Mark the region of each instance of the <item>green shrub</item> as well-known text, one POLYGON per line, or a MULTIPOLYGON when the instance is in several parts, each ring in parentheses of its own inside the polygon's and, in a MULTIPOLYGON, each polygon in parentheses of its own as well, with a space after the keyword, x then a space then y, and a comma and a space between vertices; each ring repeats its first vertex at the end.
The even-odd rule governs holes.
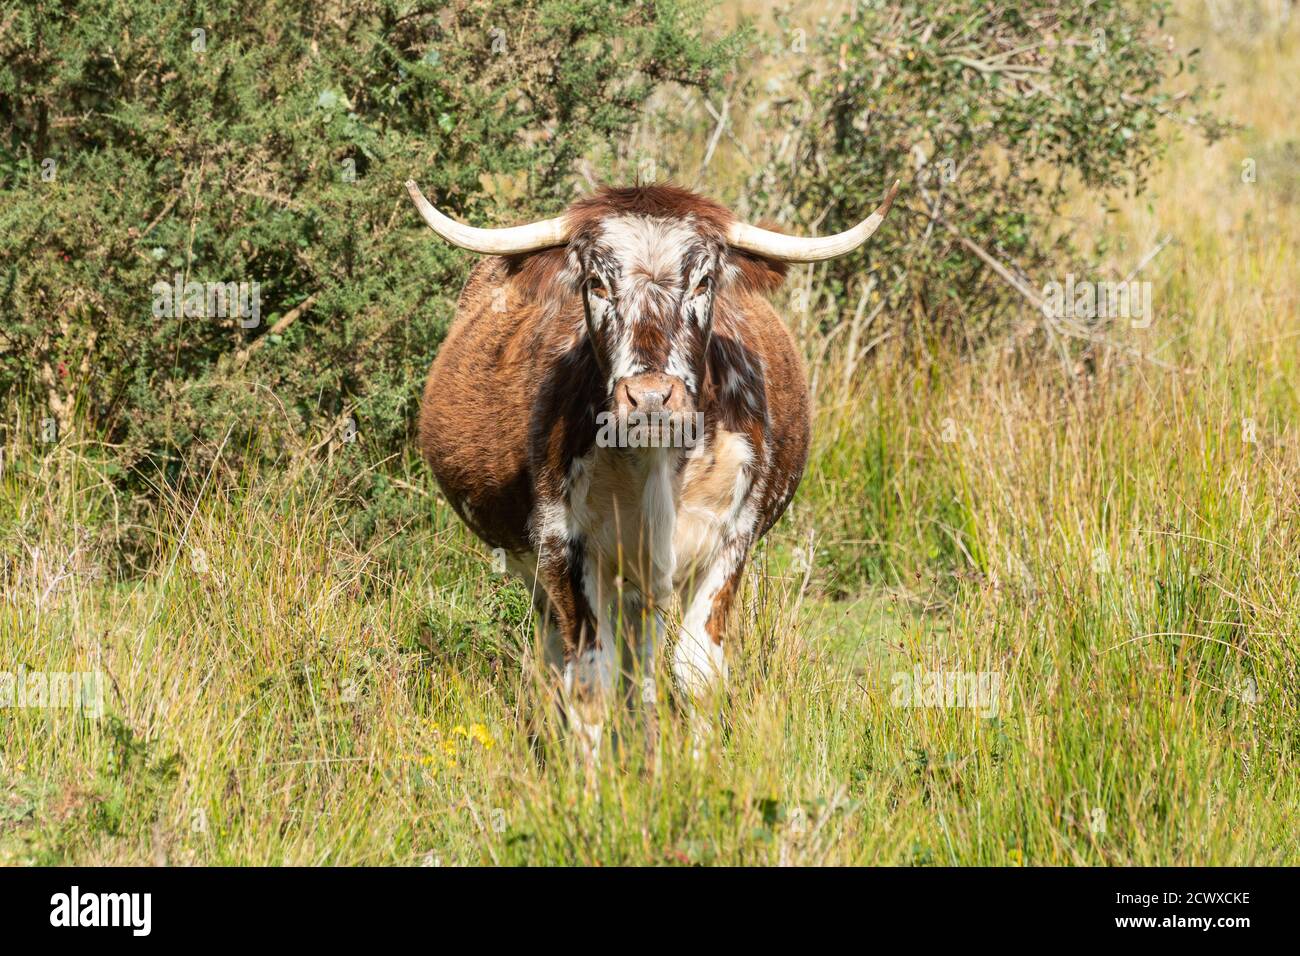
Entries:
POLYGON ((700 0, 359 0, 226 0, 168 5, 135 0, 5 3, 0 23, 0 314, 0 394, 20 393, 45 405, 62 431, 82 419, 113 443, 118 466, 147 494, 158 477, 202 476, 224 440, 223 466, 238 468, 250 455, 329 454, 354 441, 370 461, 403 447, 418 396, 470 263, 467 255, 435 240, 412 209, 402 183, 414 177, 438 205, 475 223, 505 223, 555 211, 571 198, 574 160, 608 157, 654 87, 672 82, 707 88, 738 53, 741 33, 706 38, 700 0), (259 316, 169 317, 153 286, 158 283, 258 283, 259 316))
POLYGON ((860 0, 847 13, 810 34, 784 23, 779 61, 798 63, 791 87, 766 118, 774 149, 749 188, 762 210, 800 230, 831 232, 849 228, 879 202, 888 184, 899 177, 904 184, 886 227, 863 250, 827 264, 822 292, 834 307, 824 310, 828 322, 870 290, 881 315, 912 331, 914 342, 939 334, 967 343, 1005 329, 1008 304, 1025 304, 961 239, 974 243, 1024 279, 1072 244, 1048 229, 1075 177, 1091 190, 1126 185, 1139 189, 1167 139, 1161 120, 1175 117, 1215 138, 1226 128, 1203 108, 1211 92, 1193 78, 1174 90, 1175 76, 1191 72, 1197 51, 1179 52, 1161 29, 1168 3, 1129 4, 1116 0, 1036 0, 1003 6, 972 0, 894 3, 860 0))

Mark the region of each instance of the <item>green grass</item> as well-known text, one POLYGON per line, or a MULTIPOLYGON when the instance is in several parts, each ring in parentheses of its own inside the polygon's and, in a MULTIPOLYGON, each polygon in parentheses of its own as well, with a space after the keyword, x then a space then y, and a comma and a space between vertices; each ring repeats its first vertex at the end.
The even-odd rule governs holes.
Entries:
POLYGON ((1150 269, 1162 310, 1152 328, 1115 333, 1175 370, 1113 352, 1076 376, 1001 348, 963 358, 884 351, 851 388, 821 387, 811 465, 792 511, 755 554, 728 638, 733 677, 720 716, 728 729, 700 761, 665 697, 659 765, 626 745, 590 777, 560 738, 546 741, 544 761, 530 749, 527 595, 458 524, 417 464, 387 465, 383 480, 402 507, 358 536, 358 504, 324 463, 228 480, 217 467, 195 501, 170 500, 136 537, 149 543, 136 572, 113 562, 124 510, 85 435, 44 446, 29 419, 7 433, 0 490, 1 670, 88 671, 110 674, 102 719, 55 708, 0 708, 0 863, 380 864, 1295 864, 1300 786, 1300 593, 1297 284, 1300 220, 1293 194, 1262 179, 1253 193, 1234 178, 1243 148, 1273 156, 1288 133, 1284 108, 1249 70, 1280 76, 1298 62, 1294 31, 1274 45, 1246 53, 1210 44, 1211 65, 1227 83, 1226 107, 1252 124, 1237 144, 1180 144, 1148 198, 1116 198, 1111 214, 1081 201, 1077 219, 1121 236, 1114 270, 1122 276, 1164 232, 1178 237, 1150 269), (917 669, 997 675, 996 715, 961 706, 895 706, 899 676, 917 669))
MULTIPOLYGON (((955 415, 988 426, 946 445, 920 415, 893 408, 887 436, 863 429, 858 444, 832 422, 795 515, 759 550, 735 624, 726 736, 703 762, 692 761, 678 721, 665 714, 663 759, 656 772, 630 747, 590 781, 560 743, 541 765, 529 751, 520 656, 528 635, 522 586, 492 575, 490 561, 433 497, 391 546, 362 553, 349 543, 347 501, 333 498, 319 469, 255 482, 245 491, 210 488, 193 509, 178 505, 160 516, 154 569, 111 584, 94 575, 79 533, 110 519, 110 501, 75 448, 20 448, 2 485, 11 579, 0 614, 0 641, 11 660, 49 672, 102 669, 112 676, 105 717, 94 722, 57 709, 3 711, 1 853, 9 862, 382 863, 1238 863, 1294 861, 1297 575, 1294 534, 1295 436, 1275 433, 1248 447, 1237 428, 1253 392, 1146 381, 1129 369, 1052 415, 1060 394, 1016 384, 1022 407, 997 429, 993 409, 1012 406, 1000 389, 970 393, 955 415), (998 673, 998 712, 892 706, 895 675, 915 668, 998 673), (865 577, 834 538, 879 538, 882 573, 865 577), (896 459, 885 479, 853 466, 854 449, 873 455, 885 446, 896 459), (815 516, 857 494, 880 497, 823 529, 815 516), (814 531, 811 572, 791 557, 814 531)), ((867 401, 834 414, 874 414, 867 401)))

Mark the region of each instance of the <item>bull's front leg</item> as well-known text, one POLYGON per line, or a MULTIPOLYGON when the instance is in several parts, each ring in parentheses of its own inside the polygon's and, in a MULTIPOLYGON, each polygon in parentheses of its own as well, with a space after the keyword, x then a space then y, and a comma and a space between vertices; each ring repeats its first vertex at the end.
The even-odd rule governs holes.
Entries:
POLYGON ((552 624, 559 639, 561 706, 570 731, 588 765, 593 766, 598 759, 606 714, 612 698, 617 655, 599 577, 589 563, 580 539, 549 541, 550 547, 543 545, 537 567, 537 580, 546 592, 546 620, 552 624))
POLYGON ((653 762, 657 755, 658 729, 657 720, 656 651, 665 630, 662 614, 638 590, 624 586, 621 580, 598 565, 594 568, 588 563, 582 595, 594 615, 594 636, 589 641, 587 631, 580 632, 576 651, 566 667, 564 685, 569 725, 593 765, 598 762, 606 724, 621 676, 631 712, 639 711, 644 724, 646 746, 653 762))
POLYGON ((739 588, 746 550, 744 543, 736 541, 725 547, 706 570, 687 583, 681 594, 683 617, 673 656, 673 670, 679 692, 683 696, 692 734, 694 755, 699 758, 713 738, 719 691, 726 686, 727 667, 723 644, 726 620, 739 588))
POLYGON ((588 765, 594 767, 599 761, 606 720, 615 695, 619 654, 615 633, 616 593, 611 581, 591 555, 571 546, 571 573, 576 604, 581 609, 580 626, 573 628, 565 642, 564 695, 569 727, 588 765))
POLYGON ((640 716, 643 724, 646 751, 652 765, 657 765, 658 749, 658 701, 656 671, 656 653, 666 629, 663 617, 659 610, 637 590, 627 586, 621 593, 613 608, 616 618, 614 625, 621 645, 626 708, 629 717, 640 716))

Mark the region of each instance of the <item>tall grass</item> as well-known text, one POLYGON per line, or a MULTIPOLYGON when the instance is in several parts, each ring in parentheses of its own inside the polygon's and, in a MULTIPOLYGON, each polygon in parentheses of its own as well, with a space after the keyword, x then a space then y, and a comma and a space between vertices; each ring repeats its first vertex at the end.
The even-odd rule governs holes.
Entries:
MULTIPOLYGON (((1149 266, 1159 308, 1150 329, 1117 329, 1114 335, 1158 364, 1115 348, 1075 375, 1022 349, 920 357, 890 343, 852 377, 841 376, 843 354, 808 343, 819 364, 815 453, 791 514, 755 554, 728 641, 733 668, 719 744, 699 762, 665 699, 659 763, 629 745, 610 755, 593 778, 554 740, 540 760, 530 745, 527 596, 461 528, 416 463, 386 475, 414 506, 396 533, 362 549, 349 529, 355 505, 325 467, 301 462, 279 474, 198 475, 199 497, 171 501, 142 533, 153 543, 144 570, 117 567, 107 546, 122 518, 92 442, 75 436, 44 445, 26 402, 13 401, 0 481, 0 544, 5 558, 0 670, 105 672, 105 714, 97 721, 57 707, 0 709, 0 863, 569 863, 1220 864, 1296 862, 1300 599, 1297 283, 1300 218, 1284 164, 1262 165, 1258 183, 1240 182, 1240 159, 1284 155, 1289 109, 1252 76, 1293 74, 1299 59, 1294 31, 1246 50, 1207 36, 1207 55, 1226 83, 1225 110, 1250 124, 1241 137, 1209 149, 1189 140, 1175 148, 1150 197, 1112 197, 1111 211, 1081 201, 1071 220, 1085 228, 1107 223, 1118 277, 1168 233, 1176 238, 1149 266), (897 687, 917 669, 996 676, 992 706, 898 706, 897 687)), ((1194 12, 1175 26, 1192 38, 1210 31, 1194 12)))

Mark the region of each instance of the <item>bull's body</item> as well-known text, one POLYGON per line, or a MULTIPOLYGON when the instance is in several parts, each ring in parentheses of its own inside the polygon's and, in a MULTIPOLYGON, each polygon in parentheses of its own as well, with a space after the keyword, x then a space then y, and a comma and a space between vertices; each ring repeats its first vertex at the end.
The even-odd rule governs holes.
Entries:
MULTIPOLYGON (((484 259, 473 269, 425 387, 420 419, 420 446, 448 500, 476 535, 507 554, 509 565, 528 581, 543 628, 546 662, 561 676, 569 720, 590 746, 598 742, 603 714, 621 670, 640 679, 644 694, 653 693, 654 652, 664 629, 663 611, 677 598, 682 618, 673 653, 673 672, 682 691, 695 703, 725 674, 724 627, 749 550, 788 506, 805 468, 810 428, 806 377, 796 344, 766 299, 785 275, 783 262, 727 245, 736 221, 725 208, 680 189, 647 187, 607 191, 569 209, 563 226, 566 245, 484 259), (630 408, 657 408, 703 425, 690 447, 611 447, 599 440, 602 413, 627 416, 630 408)), ((422 209, 431 225, 464 228, 422 209)))

